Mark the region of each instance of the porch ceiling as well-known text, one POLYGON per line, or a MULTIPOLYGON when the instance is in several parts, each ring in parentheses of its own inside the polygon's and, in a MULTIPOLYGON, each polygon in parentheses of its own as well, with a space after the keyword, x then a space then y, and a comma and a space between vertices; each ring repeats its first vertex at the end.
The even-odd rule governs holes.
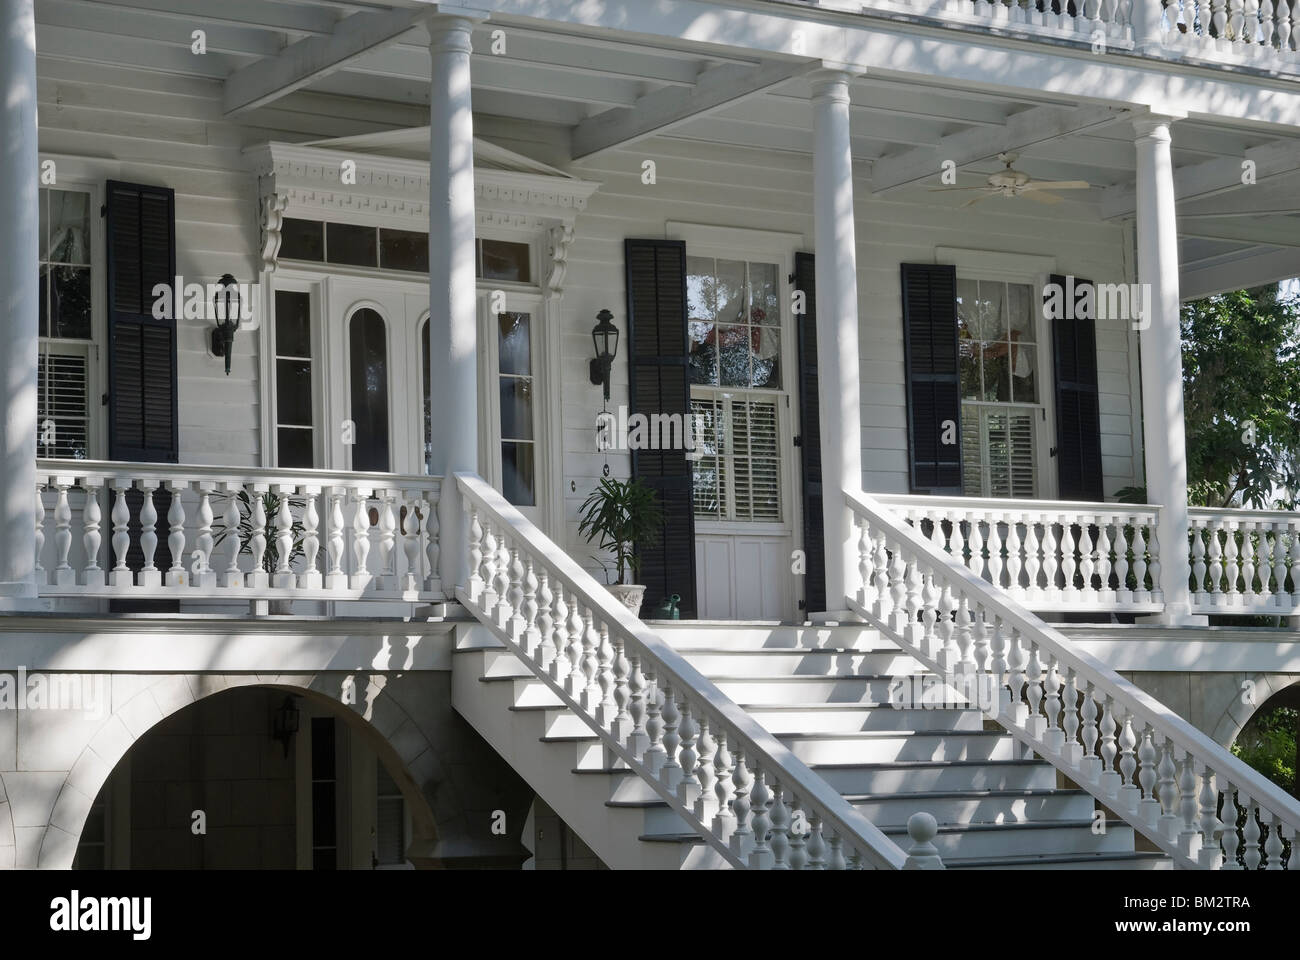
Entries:
MULTIPOLYGON (((393 8, 419 6, 412 0, 389 3, 281 0, 36 0, 37 52, 42 61, 96 63, 157 72, 159 91, 168 90, 167 76, 216 85, 224 95, 227 120, 273 130, 283 110, 310 101, 319 115, 321 100, 383 102, 383 109, 339 111, 318 135, 279 138, 315 140, 417 127, 429 98, 427 32, 419 26, 407 30, 393 8), (341 44, 352 56, 313 72, 284 51, 313 38, 317 48, 341 44), (372 44, 358 43, 340 23, 363 14, 389 33, 372 44), (206 31, 207 54, 192 53, 193 30, 206 31)), ((533 128, 536 159, 562 167, 578 156, 650 135, 742 148, 810 155, 813 134, 806 63, 729 56, 720 49, 631 36, 585 35, 517 22, 508 24, 505 52, 492 54, 492 21, 474 30, 473 97, 489 139, 494 116, 533 128)), ((901 201, 955 206, 969 195, 929 193, 935 178, 897 177, 914 150, 930 156, 974 142, 968 156, 958 155, 961 185, 976 185, 1001 167, 994 153, 1011 147, 1022 155, 1016 166, 1043 180, 1088 180, 1096 189, 1074 193, 1059 210, 1072 218, 1116 215, 1116 195, 1135 183, 1135 152, 1121 111, 1112 123, 1070 124, 1097 102, 1044 94, 1001 94, 873 75, 853 81, 852 142, 861 173, 879 191, 876 170, 891 170, 887 192, 901 201), (1061 116, 1058 134, 1017 137, 1017 130, 1061 116)), ((1257 255, 1293 254, 1300 273, 1300 130, 1280 147, 1287 158, 1250 192, 1226 183, 1179 200, 1186 267, 1257 255)), ((1238 164, 1248 150, 1280 144, 1277 133, 1197 118, 1174 125, 1173 158, 1179 170, 1238 164)), ((1026 206, 1025 215, 1055 215, 1026 206)))

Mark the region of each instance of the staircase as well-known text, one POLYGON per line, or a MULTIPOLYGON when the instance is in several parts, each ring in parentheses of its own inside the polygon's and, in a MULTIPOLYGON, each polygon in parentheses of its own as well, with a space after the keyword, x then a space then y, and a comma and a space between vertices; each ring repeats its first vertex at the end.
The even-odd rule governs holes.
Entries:
MULTIPOLYGON (((652 627, 703 674, 897 844, 907 847, 907 819, 922 810, 937 818, 938 832, 932 841, 948 869, 1168 869, 1172 862, 1160 853, 1135 852, 1133 828, 1111 817, 1103 834, 1094 833, 1094 800, 1085 790, 1060 788, 1052 765, 1028 756, 1004 730, 986 730, 981 712, 969 707, 899 707, 903 679, 923 672, 919 664, 872 629, 859 626, 805 627, 738 624, 654 623, 652 627)), ((454 705, 608 865, 615 868, 715 868, 729 866, 646 784, 609 754, 586 724, 543 688, 524 664, 482 633, 457 652, 454 662, 454 705)))
POLYGON ((925 868, 1300 869, 1300 803, 926 538, 882 504, 863 494, 847 493, 860 548, 857 575, 844 599, 856 623, 823 627, 642 623, 476 475, 454 477, 464 507, 466 572, 455 595, 483 626, 464 633, 454 659, 454 706, 608 866, 616 868, 893 869, 925 868), (991 693, 974 705, 949 690, 937 709, 906 683, 939 675, 991 693))

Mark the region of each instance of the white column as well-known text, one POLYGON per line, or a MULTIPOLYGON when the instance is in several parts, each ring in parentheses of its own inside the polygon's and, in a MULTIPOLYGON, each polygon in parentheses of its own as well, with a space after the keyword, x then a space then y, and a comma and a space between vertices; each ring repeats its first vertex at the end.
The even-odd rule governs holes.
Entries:
POLYGON ((470 60, 472 19, 439 15, 429 21, 431 61, 429 251, 430 313, 430 378, 432 421, 429 473, 444 476, 439 508, 441 581, 448 597, 467 582, 464 519, 453 475, 457 471, 478 472, 477 329, 475 259, 475 211, 470 60))
POLYGON ((813 75, 814 133, 814 197, 819 395, 823 488, 827 612, 844 611, 850 571, 856 569, 857 555, 852 518, 842 491, 862 488, 859 383, 859 332, 848 73, 828 69, 813 75))
POLYGON ((1139 282, 1151 289, 1152 316, 1140 320, 1143 427, 1148 502, 1162 506, 1157 529, 1160 549, 1160 586, 1166 606, 1165 622, 1185 622, 1190 615, 1189 517, 1187 499, 1187 472, 1181 354, 1178 244, 1170 129, 1175 117, 1149 114, 1135 120, 1137 161, 1136 204, 1139 282))
POLYGON ((3 308, 0 314, 0 475, 0 604, 7 597, 35 596, 35 514, 38 329, 38 172, 35 45, 33 0, 0 0, 0 87, 3 91, 3 126, 0 130, 0 296, 3 308))

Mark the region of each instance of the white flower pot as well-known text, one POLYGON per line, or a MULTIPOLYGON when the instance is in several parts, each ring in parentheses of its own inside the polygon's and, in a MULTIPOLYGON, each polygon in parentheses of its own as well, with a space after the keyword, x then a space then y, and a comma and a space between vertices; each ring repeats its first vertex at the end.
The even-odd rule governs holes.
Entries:
POLYGON ((639 612, 643 602, 646 589, 646 585, 626 584, 615 584, 606 586, 608 590, 623 603, 634 616, 639 616, 639 612))

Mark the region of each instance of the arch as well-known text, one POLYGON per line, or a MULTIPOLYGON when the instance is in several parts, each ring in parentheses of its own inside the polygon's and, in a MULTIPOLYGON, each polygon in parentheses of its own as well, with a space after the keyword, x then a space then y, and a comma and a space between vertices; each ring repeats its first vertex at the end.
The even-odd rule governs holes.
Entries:
POLYGON ((69 869, 93 801, 123 757, 151 729, 161 721, 209 697, 240 687, 279 689, 307 698, 328 708, 364 736, 376 753, 383 759, 408 804, 413 826, 410 851, 418 860, 428 858, 438 837, 434 812, 425 788, 441 779, 441 765, 429 735, 395 697, 385 692, 391 680, 417 678, 422 674, 394 674, 332 671, 311 675, 161 675, 142 687, 107 718, 83 747, 59 789, 39 844, 36 864, 15 864, 51 869, 69 869), (356 688, 355 704, 342 702, 341 691, 351 677, 354 684, 364 676, 368 681, 364 689, 356 688))
POLYGON ((1242 683, 1252 683, 1253 703, 1246 703, 1241 696, 1234 696, 1214 727, 1212 735, 1215 741, 1226 748, 1234 742, 1248 721, 1275 695, 1300 683, 1300 676, 1281 674, 1256 673, 1253 677, 1245 677, 1242 683))
POLYGON ((357 427, 353 443, 351 469, 369 472, 389 472, 393 463, 392 434, 393 399, 392 322, 379 307, 357 303, 346 310, 346 331, 347 407, 348 417, 357 427), (365 373, 368 380, 372 369, 372 360, 381 380, 378 384, 359 385, 359 375, 365 373), (364 405, 367 411, 367 423, 360 423, 359 397, 371 398, 364 405), (355 462, 359 451, 367 462, 359 465, 355 462))

